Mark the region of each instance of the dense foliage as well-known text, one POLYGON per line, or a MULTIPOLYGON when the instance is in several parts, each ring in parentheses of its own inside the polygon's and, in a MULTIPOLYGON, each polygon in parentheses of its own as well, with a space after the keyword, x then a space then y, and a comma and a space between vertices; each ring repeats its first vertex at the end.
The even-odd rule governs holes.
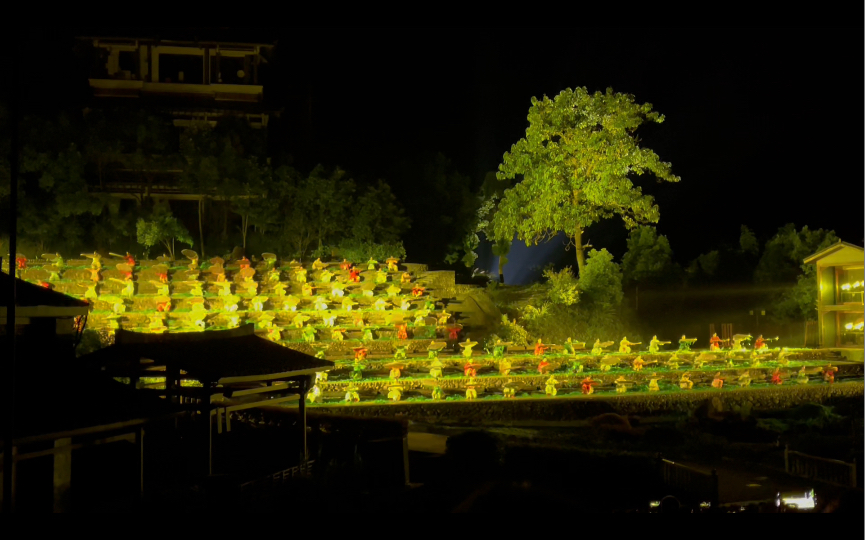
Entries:
MULTIPOLYGON (((401 241, 410 221, 385 180, 358 184, 344 169, 318 166, 306 175, 287 165, 274 167, 267 156, 263 133, 239 118, 225 118, 215 126, 203 123, 176 129, 169 119, 145 112, 104 110, 50 119, 29 116, 22 121, 19 196, 18 251, 34 256, 44 252, 75 253, 97 251, 131 252, 149 255, 155 245, 173 257, 177 241, 192 247, 204 257, 228 254, 236 245, 248 253, 275 252, 287 257, 306 258, 313 253, 384 258, 405 255, 401 241), (167 199, 155 191, 167 188, 198 196, 199 200, 167 199), (116 194, 125 191, 123 199, 116 194)), ((8 114, 0 109, 0 147, 6 149, 0 159, 0 211, 8 206, 8 114)))

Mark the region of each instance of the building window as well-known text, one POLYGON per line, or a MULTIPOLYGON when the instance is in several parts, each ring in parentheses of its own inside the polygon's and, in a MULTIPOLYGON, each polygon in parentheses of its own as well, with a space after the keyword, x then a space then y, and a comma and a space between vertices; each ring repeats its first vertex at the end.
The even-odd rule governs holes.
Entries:
POLYGON ((840 303, 845 304, 852 303, 863 304, 863 292, 865 292, 865 273, 862 266, 856 267, 847 267, 839 268, 838 273, 838 288, 840 296, 840 303))
POLYGON ((865 343, 863 340, 863 313, 856 313, 844 312, 838 314, 839 322, 840 346, 844 347, 857 346, 862 347, 865 343))
POLYGON ((197 55, 189 55, 167 54, 161 53, 159 56, 159 82, 167 83, 204 84, 204 74, 202 57, 197 55))
POLYGON ((253 68, 252 56, 239 57, 217 55, 211 56, 211 84, 253 84, 253 78, 251 72, 253 68))
POLYGON ((137 51, 120 51, 118 58, 118 69, 119 67, 118 77, 126 79, 137 79, 137 74, 138 72, 136 59, 137 51))

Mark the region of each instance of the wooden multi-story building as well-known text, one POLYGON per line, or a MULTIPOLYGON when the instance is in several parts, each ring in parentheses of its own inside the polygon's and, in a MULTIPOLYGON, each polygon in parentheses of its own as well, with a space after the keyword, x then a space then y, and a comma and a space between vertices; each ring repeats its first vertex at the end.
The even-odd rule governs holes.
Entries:
POLYGON ((840 241, 804 259, 804 264, 816 264, 818 280, 818 322, 820 347, 829 348, 842 348, 857 349, 861 352, 863 348, 863 291, 865 291, 865 275, 862 270, 865 266, 865 258, 862 247, 840 241))
POLYGON ((136 100, 161 109, 172 115, 175 125, 184 126, 195 120, 215 123, 224 115, 239 115, 245 117, 253 127, 266 127, 270 116, 279 112, 264 104, 263 72, 276 43, 183 40, 139 37, 98 37, 90 36, 77 38, 92 48, 88 58, 90 65, 89 84, 94 97, 104 102, 108 99, 117 100, 136 100))
MULTIPOLYGON (((268 69, 276 41, 241 39, 235 35, 213 34, 204 39, 186 37, 179 31, 171 36, 148 37, 143 29, 139 35, 78 37, 79 57, 89 69, 88 82, 91 92, 87 110, 136 110, 168 120, 179 130, 203 121, 214 126, 227 117, 242 118, 253 128, 261 130, 262 140, 266 142, 268 122, 281 114, 281 108, 266 100, 265 85, 270 75, 268 69)), ((175 148, 159 155, 144 153, 144 159, 136 160, 132 154, 116 155, 95 174, 90 174, 92 191, 106 193, 119 198, 141 201, 145 198, 180 201, 200 201, 203 195, 183 188, 178 180, 187 165, 175 148)))

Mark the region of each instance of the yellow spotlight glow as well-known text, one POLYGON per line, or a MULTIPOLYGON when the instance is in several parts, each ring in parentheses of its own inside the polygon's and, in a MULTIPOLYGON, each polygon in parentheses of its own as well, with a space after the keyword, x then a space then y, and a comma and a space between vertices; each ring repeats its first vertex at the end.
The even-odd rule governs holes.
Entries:
POLYGON ((845 326, 846 329, 848 330, 852 330, 853 328, 853 324, 851 323, 847 323, 845 326))

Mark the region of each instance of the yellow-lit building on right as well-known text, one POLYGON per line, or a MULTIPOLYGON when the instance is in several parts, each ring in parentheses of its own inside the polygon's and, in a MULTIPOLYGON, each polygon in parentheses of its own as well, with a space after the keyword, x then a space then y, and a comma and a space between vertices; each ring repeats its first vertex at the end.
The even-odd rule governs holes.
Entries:
POLYGON ((863 292, 865 292, 865 250, 861 247, 840 241, 804 259, 804 264, 816 264, 818 280, 818 312, 819 344, 825 348, 863 348, 863 292))

